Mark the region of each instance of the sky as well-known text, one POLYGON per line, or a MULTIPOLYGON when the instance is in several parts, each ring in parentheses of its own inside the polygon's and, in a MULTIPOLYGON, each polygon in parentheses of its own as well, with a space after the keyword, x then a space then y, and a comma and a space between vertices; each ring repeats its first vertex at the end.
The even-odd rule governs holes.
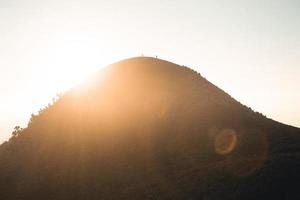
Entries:
POLYGON ((208 80, 224 90, 237 100, 275 120, 295 126, 300 127, 300 0, 181 0, 153 0, 149 1, 137 0, 48 0, 0 0, 0 142, 9 139, 14 126, 26 127, 31 114, 48 104, 52 98, 87 78, 94 72, 111 63, 130 57, 143 55, 154 56, 193 68, 208 80))

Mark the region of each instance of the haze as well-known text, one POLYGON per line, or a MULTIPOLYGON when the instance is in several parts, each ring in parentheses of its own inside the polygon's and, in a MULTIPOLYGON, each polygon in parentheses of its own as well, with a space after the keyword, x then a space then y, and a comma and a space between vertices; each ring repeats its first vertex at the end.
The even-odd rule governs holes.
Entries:
POLYGON ((233 97, 254 110, 260 112, 273 119, 295 126, 300 126, 300 94, 299 90, 300 60, 300 2, 296 0, 280 1, 276 0, 230 1, 127 1, 98 1, 84 0, 72 1, 62 0, 42 1, 0 0, 0 141, 6 140, 10 135, 15 125, 26 126, 31 114, 48 104, 55 95, 71 87, 106 65, 124 58, 143 55, 148 56, 154 56, 191 67, 199 72, 210 81, 223 89, 233 97))

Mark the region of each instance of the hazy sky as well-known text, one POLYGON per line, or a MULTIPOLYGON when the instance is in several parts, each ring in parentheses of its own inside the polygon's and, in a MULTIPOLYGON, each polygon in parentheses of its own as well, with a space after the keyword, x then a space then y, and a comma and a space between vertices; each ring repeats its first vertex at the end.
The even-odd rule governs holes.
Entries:
POLYGON ((276 120, 300 127, 300 0, 209 0, 205 1, 197 0, 171 1, 155 0, 148 1, 110 0, 105 1, 97 0, 0 0, 0 138, 0 142, 8 138, 15 125, 26 126, 31 114, 43 107, 58 93, 70 87, 93 72, 110 63, 129 57, 142 55, 154 56, 188 66, 198 71, 210 81, 223 89, 239 101, 276 120))

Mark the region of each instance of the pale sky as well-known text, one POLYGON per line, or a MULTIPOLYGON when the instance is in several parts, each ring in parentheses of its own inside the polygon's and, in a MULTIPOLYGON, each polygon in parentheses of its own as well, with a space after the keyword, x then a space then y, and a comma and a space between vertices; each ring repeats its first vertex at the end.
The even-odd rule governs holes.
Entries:
POLYGON ((122 0, 47 0, 0 0, 0 138, 0 142, 9 138, 14 126, 18 125, 25 127, 31 115, 47 104, 58 93, 64 91, 106 65, 128 57, 141 55, 154 56, 193 68, 199 72, 210 81, 224 90, 236 99, 271 118, 300 128, 300 0, 193 0, 171 1, 155 0, 148 1, 122 0))

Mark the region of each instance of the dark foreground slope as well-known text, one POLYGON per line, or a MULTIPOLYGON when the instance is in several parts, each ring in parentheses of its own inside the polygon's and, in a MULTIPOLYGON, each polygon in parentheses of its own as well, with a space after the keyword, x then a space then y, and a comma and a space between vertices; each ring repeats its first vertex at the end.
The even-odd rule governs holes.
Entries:
POLYGON ((67 92, 37 115, 32 116, 27 128, 16 131, 11 139, 0 146, 0 200, 16 199, 44 200, 83 199, 300 199, 299 191, 300 173, 300 133, 298 129, 271 120, 243 105, 190 69, 163 60, 142 57, 125 60, 108 67, 97 74, 89 81, 67 92))

